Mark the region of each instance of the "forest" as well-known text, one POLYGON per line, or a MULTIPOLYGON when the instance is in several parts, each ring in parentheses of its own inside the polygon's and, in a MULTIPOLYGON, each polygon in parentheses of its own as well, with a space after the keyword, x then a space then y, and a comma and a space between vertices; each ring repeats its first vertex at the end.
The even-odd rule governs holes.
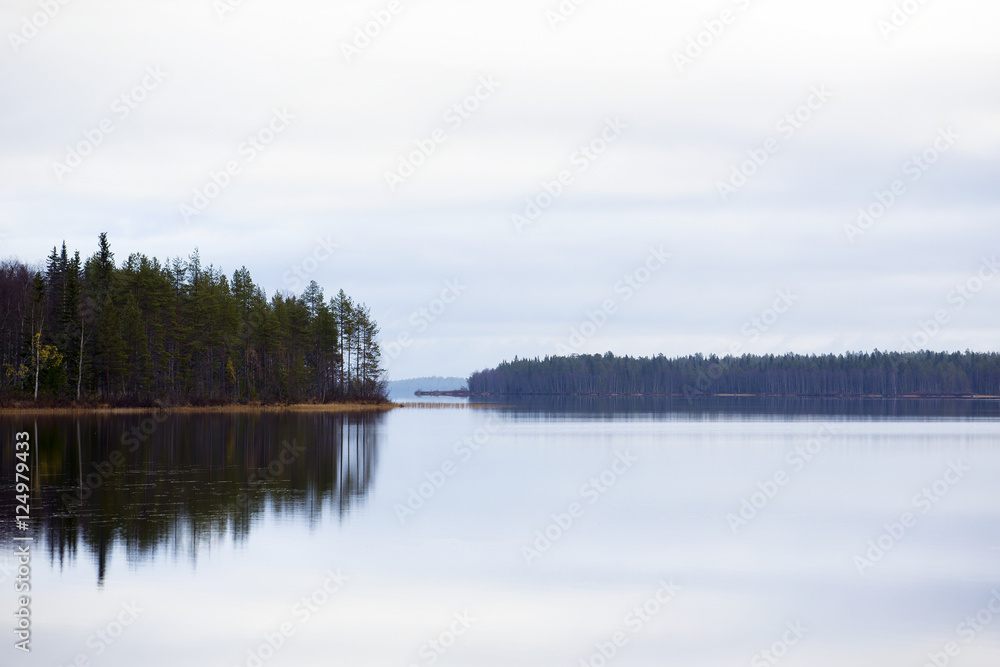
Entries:
POLYGON ((64 241, 60 252, 54 246, 43 267, 34 267, 12 258, 0 262, 0 403, 31 400, 44 404, 183 405, 356 401, 385 402, 387 391, 378 340, 379 329, 365 304, 355 302, 341 290, 327 301, 319 285, 313 280, 301 296, 278 291, 269 298, 244 266, 228 277, 219 269, 202 264, 197 248, 187 259, 158 260, 136 252, 117 265, 106 233, 101 233, 95 253, 84 261, 78 250, 70 257, 64 241))
POLYGON ((609 352, 605 354, 561 356, 505 361, 496 368, 473 373, 468 380, 468 389, 474 395, 670 395, 691 397, 702 395, 844 396, 937 396, 1000 395, 1000 353, 955 353, 924 351, 901 353, 875 351, 871 353, 811 355, 789 354, 780 355, 704 356, 700 354, 677 358, 616 356, 609 352))

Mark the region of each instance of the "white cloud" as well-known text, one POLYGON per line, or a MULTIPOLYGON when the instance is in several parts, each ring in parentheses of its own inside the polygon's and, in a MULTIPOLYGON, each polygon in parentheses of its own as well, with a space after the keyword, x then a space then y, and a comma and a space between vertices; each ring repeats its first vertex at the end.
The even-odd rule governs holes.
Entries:
MULTIPOLYGON (((187 254, 198 244, 204 259, 231 271, 245 264, 270 292, 288 287, 282 276, 322 235, 333 234, 343 252, 316 272, 329 293, 343 286, 382 314, 386 338, 447 278, 462 276, 473 287, 427 334, 423 345, 393 363, 397 375, 463 374, 507 356, 545 354, 650 243, 665 243, 675 251, 675 266, 590 345, 630 353, 720 351, 737 326, 782 285, 800 288, 802 306, 758 344, 804 351, 894 347, 956 275, 975 267, 981 254, 997 247, 995 167, 1000 99, 992 81, 999 49, 994 32, 1000 6, 975 0, 927 4, 886 40, 877 27, 894 3, 708 2, 588 1, 554 31, 544 16, 557 2, 402 1, 400 13, 348 64, 340 47, 386 3, 248 0, 221 20, 208 0, 156 4, 71 2, 14 53, 9 40, 38 9, 37 1, 11 0, 0 11, 6 51, 0 61, 0 213, 1 252, 37 261, 62 239, 89 255, 99 231, 108 231, 120 259, 137 250, 161 257, 187 254), (903 163, 950 123, 962 137, 895 207, 852 246, 842 227, 901 171, 903 163), (523 234, 517 235, 509 218, 615 115, 628 122, 628 130, 523 234), (721 202, 715 185, 820 83, 834 95, 729 202, 721 202), (296 118, 200 216, 183 225, 178 207, 282 106, 296 118), (383 174, 441 123, 446 110, 473 91, 480 76, 493 76, 501 85, 395 193, 389 191, 383 174), (151 66, 170 74, 61 184, 51 169, 151 66), (737 19, 681 74, 672 56, 727 7, 737 19)), ((997 304, 993 285, 935 341, 952 348, 991 346, 988 312, 997 304)))

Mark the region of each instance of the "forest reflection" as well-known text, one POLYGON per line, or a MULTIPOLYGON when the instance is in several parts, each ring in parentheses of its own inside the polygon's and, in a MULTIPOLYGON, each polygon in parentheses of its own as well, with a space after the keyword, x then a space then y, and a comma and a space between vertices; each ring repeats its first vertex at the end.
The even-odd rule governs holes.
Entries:
POLYGON ((665 396, 533 395, 475 397, 477 403, 505 407, 522 416, 530 414, 534 418, 586 419, 619 418, 631 415, 652 415, 664 419, 756 419, 767 420, 792 418, 909 419, 1000 418, 1000 400, 993 398, 962 399, 950 398, 877 398, 746 396, 696 396, 689 398, 665 396))
MULTIPOLYGON (((104 581, 112 552, 121 546, 130 564, 148 560, 162 550, 196 559, 199 550, 225 538, 241 543, 266 511, 316 523, 327 512, 342 518, 363 501, 370 487, 377 460, 380 413, 220 413, 93 415, 74 417, 1 418, 5 431, 29 431, 33 442, 32 521, 37 541, 43 541, 53 564, 69 564, 83 552, 95 561, 99 585, 104 581)), ((12 516, 13 490, 3 494, 4 517, 12 516)), ((14 470, 13 452, 4 451, 4 470, 14 470)), ((5 526, 4 535, 11 536, 13 526, 5 526)))

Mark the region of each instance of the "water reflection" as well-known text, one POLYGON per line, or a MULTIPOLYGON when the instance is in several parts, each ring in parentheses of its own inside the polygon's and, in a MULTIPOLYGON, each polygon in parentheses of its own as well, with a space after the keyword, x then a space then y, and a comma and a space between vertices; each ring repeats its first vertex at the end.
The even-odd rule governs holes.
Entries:
POLYGON ((502 405, 536 417, 581 419, 614 417, 628 414, 678 416, 684 419, 698 418, 711 419, 768 419, 794 417, 837 416, 872 419, 901 418, 909 419, 1000 418, 1000 399, 951 399, 799 397, 694 396, 690 398, 665 396, 524 396, 478 397, 469 400, 479 403, 502 405))
MULTIPOLYGON (((120 546, 130 564, 150 559, 161 549, 193 558, 220 539, 245 540, 255 522, 268 510, 278 517, 291 513, 315 524, 328 511, 342 518, 363 501, 371 485, 377 460, 380 413, 265 413, 249 414, 94 415, 75 417, 2 418, 4 431, 28 430, 34 443, 32 510, 36 540, 40 535, 54 564, 69 565, 82 550, 95 560, 99 585, 107 575, 110 554, 120 546)), ((12 517, 13 490, 3 492, 3 517, 12 517)), ((4 451, 4 470, 13 470, 13 452, 4 451)), ((10 539, 14 527, 6 524, 2 533, 10 539)))

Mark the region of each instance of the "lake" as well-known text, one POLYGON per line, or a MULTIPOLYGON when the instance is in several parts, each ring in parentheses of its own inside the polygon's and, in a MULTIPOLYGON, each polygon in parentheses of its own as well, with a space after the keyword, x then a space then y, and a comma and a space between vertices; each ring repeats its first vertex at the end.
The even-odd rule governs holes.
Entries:
POLYGON ((796 665, 811 666, 1000 665, 1000 572, 1000 411, 994 401, 660 401, 593 399, 536 399, 512 405, 411 407, 384 413, 137 414, 72 417, 0 417, 6 442, 26 430, 32 443, 31 532, 14 529, 14 448, 3 448, 1 602, 5 623, 1 665, 202 666, 495 666, 796 665), (31 535, 31 654, 13 650, 16 562, 14 536, 31 535))

